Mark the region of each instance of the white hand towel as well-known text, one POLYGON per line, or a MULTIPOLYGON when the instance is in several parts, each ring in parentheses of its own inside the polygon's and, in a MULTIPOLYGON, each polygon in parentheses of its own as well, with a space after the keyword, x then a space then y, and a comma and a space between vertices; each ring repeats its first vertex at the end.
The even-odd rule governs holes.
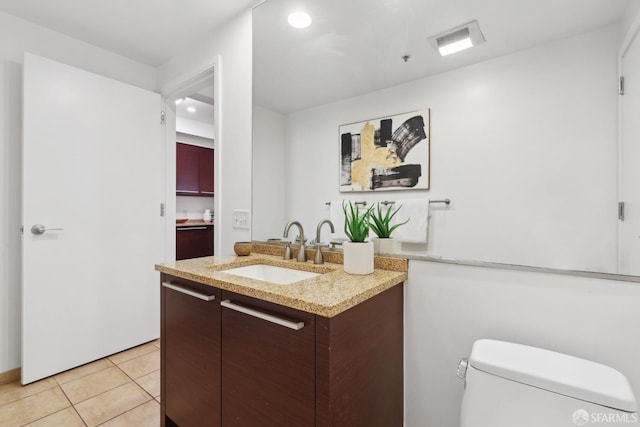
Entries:
POLYGON ((405 200, 396 200, 396 206, 402 206, 400 210, 394 217, 394 223, 401 223, 409 219, 409 222, 399 227, 393 232, 392 237, 401 242, 419 244, 427 244, 429 209, 429 199, 407 199, 405 200))
POLYGON ((345 222, 344 213, 342 207, 342 200, 332 200, 330 204, 330 221, 334 224, 335 230, 333 234, 332 241, 347 240, 347 236, 344 232, 344 228, 345 222))

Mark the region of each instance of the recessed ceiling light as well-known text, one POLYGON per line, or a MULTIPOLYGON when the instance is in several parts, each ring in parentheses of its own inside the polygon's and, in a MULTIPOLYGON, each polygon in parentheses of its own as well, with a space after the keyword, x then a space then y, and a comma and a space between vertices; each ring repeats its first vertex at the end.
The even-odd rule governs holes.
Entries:
POLYGON ((179 98, 175 100, 175 104, 177 105, 184 101, 186 99, 184 98, 179 98))
POLYGON ((196 108, 194 106, 190 106, 185 109, 190 113, 194 113, 196 112, 196 108))
POLYGON ((311 17, 307 13, 300 11, 291 13, 288 17, 288 22, 291 26, 295 28, 300 29, 306 28, 310 26, 312 22, 311 17))
POLYGON ((484 42, 485 40, 476 20, 431 37, 429 39, 432 44, 437 48, 441 56, 444 56, 464 50, 484 42))

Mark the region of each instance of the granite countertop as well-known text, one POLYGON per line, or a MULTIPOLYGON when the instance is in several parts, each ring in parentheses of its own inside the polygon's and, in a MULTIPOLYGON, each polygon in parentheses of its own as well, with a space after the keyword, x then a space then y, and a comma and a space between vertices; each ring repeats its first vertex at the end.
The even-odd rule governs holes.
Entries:
POLYGON ((376 257, 376 266, 388 265, 396 271, 377 268, 369 275, 350 275, 344 272, 342 264, 330 263, 315 265, 312 260, 305 263, 300 263, 293 260, 283 260, 281 256, 254 253, 246 257, 226 256, 214 256, 163 263, 155 266, 157 271, 270 302, 326 317, 332 317, 406 280, 408 263, 406 259, 376 257), (278 285, 225 273, 225 269, 250 265, 259 263, 308 271, 324 274, 288 285, 278 285))
POLYGON ((195 219, 190 219, 183 223, 176 223, 176 227, 199 226, 207 226, 214 225, 213 221, 207 221, 195 219))

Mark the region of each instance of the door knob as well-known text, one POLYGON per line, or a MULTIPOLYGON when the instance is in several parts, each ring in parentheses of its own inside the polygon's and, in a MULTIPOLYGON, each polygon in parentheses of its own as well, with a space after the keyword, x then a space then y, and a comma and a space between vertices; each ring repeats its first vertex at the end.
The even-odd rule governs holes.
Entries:
POLYGON ((31 231, 34 235, 41 235, 45 233, 45 231, 62 231, 65 229, 61 228, 46 228, 44 225, 40 224, 36 224, 32 226, 31 231))

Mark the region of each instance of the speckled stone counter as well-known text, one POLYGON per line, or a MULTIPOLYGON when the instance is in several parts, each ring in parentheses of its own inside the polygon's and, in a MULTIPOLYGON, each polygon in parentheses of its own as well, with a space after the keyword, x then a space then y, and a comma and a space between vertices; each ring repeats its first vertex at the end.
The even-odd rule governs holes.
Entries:
POLYGON ((300 263, 293 260, 283 260, 282 256, 254 253, 246 257, 224 256, 205 257, 165 263, 156 265, 155 269, 160 272, 274 303, 326 317, 333 317, 366 300, 406 280, 408 263, 406 259, 396 258, 376 257, 375 267, 388 265, 396 271, 377 268, 371 275, 350 275, 345 273, 341 264, 329 263, 317 266, 311 261, 300 263), (265 264, 319 273, 319 276, 287 285, 278 285, 225 273, 224 270, 253 264, 265 264))

